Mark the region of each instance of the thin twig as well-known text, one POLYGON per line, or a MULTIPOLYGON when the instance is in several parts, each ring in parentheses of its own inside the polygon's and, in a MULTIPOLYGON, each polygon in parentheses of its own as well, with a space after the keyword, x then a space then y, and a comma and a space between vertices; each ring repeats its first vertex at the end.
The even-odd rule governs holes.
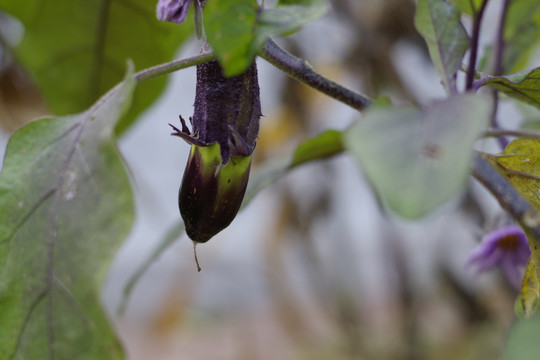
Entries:
POLYGON ((372 103, 371 99, 365 96, 348 89, 324 77, 313 70, 313 69, 305 60, 298 58, 287 52, 270 39, 268 39, 265 46, 262 50, 259 55, 267 61, 293 78, 337 100, 346 104, 359 111, 363 110, 372 103))
POLYGON ((540 244, 540 217, 534 207, 518 193, 516 189, 480 154, 475 154, 474 163, 473 176, 487 189, 493 194, 500 204, 514 219, 520 223, 526 233, 530 235, 536 243, 540 244))
POLYGON ((142 82, 148 80, 164 75, 171 73, 178 70, 183 69, 203 63, 213 60, 215 56, 213 52, 207 52, 191 57, 177 60, 162 64, 149 68, 148 68, 136 73, 134 77, 138 82, 142 82))
POLYGON ((504 0, 502 7, 494 45, 494 62, 493 75, 498 76, 502 75, 503 69, 503 57, 505 45, 504 36, 504 31, 510 0, 504 0))
POLYGON ((482 138, 495 137, 502 137, 506 136, 524 138, 533 138, 540 139, 540 132, 536 131, 513 130, 505 129, 491 129, 493 130, 488 130, 482 133, 481 136, 482 138))
MULTIPOLYGON (((496 37, 494 43, 494 64, 493 75, 498 76, 502 75, 503 67, 503 56, 505 44, 504 39, 504 29, 510 0, 504 0, 501 11, 496 37)), ((499 129, 497 118, 499 99, 497 90, 492 90, 493 104, 491 115, 491 126, 496 129, 499 129)), ((508 144, 508 140, 504 137, 498 137, 499 143, 504 150, 508 144)))
POLYGON ((121 299, 117 309, 117 315, 123 316, 128 306, 128 302, 135 287, 141 278, 160 256, 182 235, 183 235, 185 230, 183 221, 179 220, 166 234, 160 241, 149 256, 145 260, 142 264, 140 264, 124 286, 121 299))

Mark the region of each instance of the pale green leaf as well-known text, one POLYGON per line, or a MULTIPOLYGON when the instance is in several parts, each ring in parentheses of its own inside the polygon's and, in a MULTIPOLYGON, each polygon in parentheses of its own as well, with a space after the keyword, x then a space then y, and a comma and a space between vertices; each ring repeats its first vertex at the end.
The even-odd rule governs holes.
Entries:
MULTIPOLYGON (((55 115, 64 115, 83 111, 123 78, 126 60, 131 59, 138 70, 171 60, 177 48, 192 32, 193 25, 187 24, 180 25, 158 21, 155 14, 156 1, 140 0, 100 0, 96 1, 32 0, 17 1, 9 0, 0 0, 0 11, 4 11, 19 19, 25 28, 23 42, 14 50, 16 57, 33 77, 55 115)), ((138 87, 130 112, 118 123, 118 132, 124 131, 138 115, 158 98, 165 86, 167 79, 162 77, 145 83, 138 87)))
POLYGON ((503 360, 537 360, 540 353, 540 343, 538 340, 538 335, 540 331, 540 316, 536 316, 527 320, 516 321, 509 332, 506 345, 502 357, 503 360))
POLYGON ((303 26, 319 18, 327 12, 328 6, 324 0, 308 0, 304 5, 296 4, 286 4, 282 1, 274 8, 264 10, 260 14, 256 30, 256 43, 257 49, 261 46, 268 37, 276 35, 284 35, 295 32, 303 26))
POLYGON ((417 218, 427 215, 458 194, 465 184, 470 170, 472 146, 480 131, 486 127, 490 108, 489 102, 481 97, 470 95, 456 95, 446 100, 436 102, 422 110, 413 107, 387 108, 372 108, 345 134, 345 146, 356 156, 365 175, 382 201, 398 214, 407 218, 417 218))
POLYGON ((9 142, 0 179, 0 287, 0 359, 46 359, 69 360, 122 359, 122 349, 100 304, 100 290, 110 262, 117 249, 129 233, 134 217, 130 183, 114 142, 114 126, 131 103, 135 82, 130 74, 125 81, 104 96, 88 110, 77 115, 42 119, 31 123, 13 134, 9 142))
POLYGON ((460 13, 453 5, 442 0, 418 0, 415 18, 415 26, 426 42, 432 61, 441 77, 445 90, 449 93, 456 93, 455 85, 456 73, 461 67, 461 62, 469 44, 468 36, 463 26, 460 21, 460 13))

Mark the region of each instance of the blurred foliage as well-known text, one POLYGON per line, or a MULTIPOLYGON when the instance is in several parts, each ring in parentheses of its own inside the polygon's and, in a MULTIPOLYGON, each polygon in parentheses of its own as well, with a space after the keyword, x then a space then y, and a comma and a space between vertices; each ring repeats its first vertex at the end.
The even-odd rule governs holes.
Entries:
POLYGON ((417 29, 426 41, 432 61, 439 73, 448 94, 456 93, 457 89, 455 84, 457 71, 461 68, 462 59, 469 46, 469 40, 466 32, 460 21, 460 12, 451 4, 443 1, 435 0, 419 0, 417 4, 417 9, 415 19, 415 25, 417 29))
POLYGON ((226 76, 233 76, 242 73, 253 61, 256 55, 269 36, 289 34, 297 30, 302 26, 309 23, 323 15, 328 9, 325 0, 280 0, 275 7, 263 9, 259 8, 255 0, 230 0, 228 1, 212 1, 207 3, 204 10, 204 24, 208 41, 224 69, 226 76))
MULTIPOLYGON (((192 26, 179 27, 175 24, 160 22, 155 17, 155 2, 144 0, 114 1, 70 1, 54 0, 50 1, 32 0, 22 2, 9 0, 0 0, 0 11, 8 14, 18 19, 24 28, 24 35, 20 43, 5 47, 2 51, 11 51, 30 76, 42 93, 51 112, 56 115, 64 115, 82 111, 123 78, 126 61, 131 58, 138 70, 171 60, 178 47, 192 32, 192 26)), ((139 86, 135 94, 133 106, 116 128, 119 133, 123 132, 136 120, 137 116, 155 101, 159 97, 165 86, 168 78, 162 77, 139 86)), ((8 45, 4 40, 0 44, 8 45)))
POLYGON ((482 4, 483 0, 450 0, 451 3, 455 5, 458 9, 458 10, 467 15, 472 16, 476 13, 477 13, 480 8, 482 4))
POLYGON ((503 38, 505 45, 502 68, 502 73, 507 74, 518 71, 524 70, 528 64, 530 57, 534 51, 540 40, 540 3, 535 0, 522 0, 518 1, 510 1, 509 3, 503 38))
POLYGON ((432 213, 463 190, 468 179, 472 153, 472 146, 480 132, 487 127, 491 102, 473 95, 457 95, 442 101, 435 102, 420 110, 413 107, 373 107, 366 111, 361 121, 354 124, 346 136, 347 149, 357 158, 364 173, 382 202, 398 214, 406 218, 413 219, 422 217, 432 213), (454 146, 458 142, 463 146, 454 146))
POLYGON ((538 333, 540 330, 540 316, 536 316, 531 319, 519 321, 514 324, 511 330, 502 359, 505 360, 533 360, 537 359, 540 352, 540 344, 537 337, 538 333))

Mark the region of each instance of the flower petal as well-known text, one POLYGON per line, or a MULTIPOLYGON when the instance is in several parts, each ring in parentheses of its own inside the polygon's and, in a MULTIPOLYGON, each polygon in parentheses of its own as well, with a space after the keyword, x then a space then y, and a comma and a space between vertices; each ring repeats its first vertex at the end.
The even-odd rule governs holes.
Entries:
POLYGON ((482 272, 494 267, 501 262, 505 255, 504 251, 500 249, 496 248, 493 252, 486 256, 477 258, 470 263, 474 263, 476 267, 478 272, 482 272))
POLYGON ((157 18, 161 21, 167 21, 177 23, 181 23, 186 20, 188 11, 192 0, 159 0, 157 4, 156 10, 157 18))
POLYGON ((516 266, 512 256, 506 256, 501 259, 501 266, 507 278, 512 286, 516 289, 520 289, 523 277, 523 272, 521 267, 516 266))

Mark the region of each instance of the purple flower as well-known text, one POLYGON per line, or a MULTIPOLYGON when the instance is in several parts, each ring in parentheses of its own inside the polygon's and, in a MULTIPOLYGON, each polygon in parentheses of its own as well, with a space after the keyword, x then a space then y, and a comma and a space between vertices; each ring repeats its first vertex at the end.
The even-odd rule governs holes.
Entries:
POLYGON ((176 23, 180 23, 184 22, 187 16, 188 11, 191 4, 192 0, 158 0, 156 9, 157 17, 160 21, 167 21, 176 23))
POLYGON ((522 229, 513 225, 509 225, 489 233, 484 237, 479 245, 472 251, 467 260, 467 264, 475 264, 479 272, 485 271, 494 267, 500 265, 509 281, 516 289, 520 288, 523 275, 523 270, 527 263, 531 253, 526 236, 522 229))
POLYGON ((203 26, 202 23, 202 9, 207 0, 158 0, 156 10, 157 18, 161 21, 166 21, 181 24, 186 20, 188 11, 191 3, 194 3, 195 15, 195 25, 197 37, 201 39, 203 26))

